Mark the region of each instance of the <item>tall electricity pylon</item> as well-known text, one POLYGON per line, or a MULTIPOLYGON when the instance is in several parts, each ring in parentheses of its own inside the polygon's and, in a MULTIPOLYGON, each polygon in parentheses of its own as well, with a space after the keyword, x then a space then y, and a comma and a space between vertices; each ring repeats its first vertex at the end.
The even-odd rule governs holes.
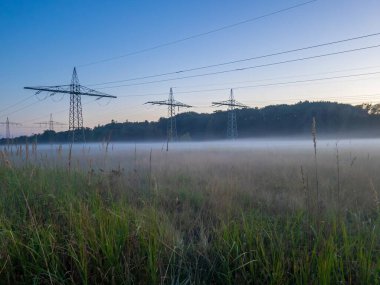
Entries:
POLYGON ((53 118, 52 114, 50 114, 50 120, 48 121, 34 123, 39 125, 42 126, 48 126, 48 130, 50 131, 54 131, 54 125, 59 125, 61 126, 66 125, 66 124, 59 122, 54 121, 53 118))
POLYGON ((6 136, 7 144, 9 145, 11 137, 11 133, 10 128, 11 125, 17 126, 21 125, 21 124, 13 122, 10 122, 8 116, 5 122, 0 122, 1 125, 5 125, 6 127, 6 136))
POLYGON ((228 106, 228 113, 227 132, 227 137, 231 139, 236 139, 238 136, 237 124, 236 113, 236 108, 247 108, 248 106, 238 102, 234 99, 233 90, 232 88, 230 91, 230 96, 229 100, 225 101, 216 102, 212 102, 212 106, 218 106, 216 107, 224 106, 228 106))
POLYGON ((149 101, 144 104, 160 105, 164 105, 168 106, 168 114, 167 135, 167 142, 172 141, 177 139, 177 130, 176 126, 175 109, 177 107, 179 112, 179 108, 191 108, 192 106, 185 104, 175 100, 173 95, 173 91, 171 87, 170 90, 169 99, 164 101, 149 101))
POLYGON ((77 140, 79 136, 82 136, 82 141, 85 141, 83 123, 81 96, 88 96, 97 97, 98 99, 105 98, 118 98, 115 96, 109 95, 86 87, 79 84, 79 80, 77 74, 75 66, 74 68, 70 85, 47 86, 29 87, 24 87, 24 89, 37 90, 36 95, 42 92, 49 92, 51 97, 57 93, 68 94, 70 95, 69 127, 69 131, 71 132, 73 142, 77 140))

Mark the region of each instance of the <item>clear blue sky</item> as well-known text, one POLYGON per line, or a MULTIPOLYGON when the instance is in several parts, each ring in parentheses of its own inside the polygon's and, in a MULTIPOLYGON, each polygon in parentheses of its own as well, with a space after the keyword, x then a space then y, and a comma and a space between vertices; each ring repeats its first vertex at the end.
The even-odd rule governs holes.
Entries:
MULTIPOLYGON (((175 99, 197 107, 192 109, 197 112, 212 112, 211 101, 226 100, 229 94, 228 88, 251 85, 255 85, 375 72, 380 72, 380 47, 372 49, 322 58, 218 75, 191 78, 151 84, 109 88, 115 85, 151 81, 147 80, 95 86, 94 84, 174 71, 245 58, 380 32, 380 0, 318 0, 305 6, 204 36, 144 53, 92 65, 86 64, 122 55, 211 30, 305 2, 301 0, 276 1, 272 0, 204 0, 138 1, 126 0, 122 1, 74 0, 36 1, 0 0, 0 121, 4 121, 8 115, 11 121, 23 123, 22 127, 12 128, 13 135, 38 132, 44 129, 33 123, 49 120, 49 114, 53 112, 54 120, 66 123, 68 119, 69 96, 56 96, 40 102, 43 97, 31 98, 17 105, 11 106, 34 93, 22 89, 26 86, 69 84, 73 67, 77 66, 80 84, 120 97, 113 101, 103 100, 95 102, 90 98, 83 98, 83 114, 85 126, 90 127, 108 122, 112 119, 119 121, 131 121, 154 120, 166 115, 167 110, 163 107, 142 105, 147 100, 163 100, 167 98, 170 87, 174 87, 175 99), (186 93, 182 92, 206 89, 225 89, 210 92, 186 93)), ((261 106, 284 103, 292 103, 302 100, 329 100, 356 104, 362 102, 378 102, 380 98, 380 74, 310 82, 235 89, 236 100, 251 106, 261 106)), ((289 54, 178 75, 156 78, 161 79, 269 63, 380 44, 380 35, 370 38, 289 54)), ((6 131, 1 127, 0 136, 6 131)))

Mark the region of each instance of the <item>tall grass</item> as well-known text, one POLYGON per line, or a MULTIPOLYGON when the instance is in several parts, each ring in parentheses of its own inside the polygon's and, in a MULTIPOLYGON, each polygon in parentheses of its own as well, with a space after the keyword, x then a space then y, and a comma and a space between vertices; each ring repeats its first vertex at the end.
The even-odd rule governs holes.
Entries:
POLYGON ((154 152, 149 149, 138 158, 132 150, 129 158, 131 167, 119 165, 117 169, 96 170, 95 162, 87 169, 75 168, 72 163, 77 155, 70 146, 68 155, 61 155, 65 161, 52 165, 17 164, 18 156, 9 152, 0 152, 0 284, 255 284, 380 284, 380 226, 378 194, 379 178, 369 171, 379 165, 376 160, 357 159, 355 173, 344 172, 341 164, 350 166, 351 160, 344 161, 344 150, 339 153, 338 165, 334 164, 335 157, 319 150, 319 196, 326 206, 316 213, 310 210, 310 187, 315 181, 309 182, 309 177, 313 178, 314 165, 312 160, 290 159, 294 154, 282 157, 276 154, 272 161, 266 153, 237 153, 218 155, 213 152, 154 152), (336 216, 335 201, 328 201, 337 184, 336 169, 339 166, 341 217, 336 216), (354 189, 360 187, 358 196, 353 197, 354 189))

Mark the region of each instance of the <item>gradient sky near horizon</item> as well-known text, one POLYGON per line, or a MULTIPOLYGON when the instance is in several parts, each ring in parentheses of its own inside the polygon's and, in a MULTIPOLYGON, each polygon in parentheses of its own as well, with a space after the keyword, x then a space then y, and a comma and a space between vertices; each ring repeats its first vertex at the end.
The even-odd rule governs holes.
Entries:
MULTIPOLYGON (((86 97, 82 99, 84 124, 87 128, 110 122, 112 118, 118 122, 131 121, 155 120, 167 114, 167 107, 144 105, 147 100, 167 100, 169 87, 173 87, 175 99, 195 107, 190 110, 197 112, 214 112, 211 102, 229 99, 229 88, 234 88, 234 95, 238 101, 253 107, 259 107, 275 104, 289 104, 306 100, 314 101, 325 100, 356 104, 364 102, 380 103, 380 47, 331 56, 222 74, 127 86, 133 84, 265 64, 371 46, 380 45, 380 35, 353 41, 235 64, 154 78, 105 84, 97 84, 164 73, 258 56, 380 32, 380 0, 318 0, 303 6, 213 33, 134 55, 124 56, 129 53, 174 41, 277 11, 307 1, 303 0, 239 0, 235 1, 219 0, 141 0, 137 1, 63 0, 0 0, 0 122, 4 122, 7 118, 23 125, 12 127, 12 136, 42 132, 45 127, 35 123, 48 121, 51 112, 55 121, 68 123, 69 97, 57 95, 44 99, 44 95, 34 96, 32 91, 23 89, 24 86, 41 86, 70 84, 73 67, 77 67, 78 76, 81 84, 118 97, 114 100, 96 100, 86 97), (319 80, 319 78, 342 77, 328 80, 319 80)), ((5 135, 5 127, 0 127, 0 137, 5 135)), ((56 130, 64 130, 68 126, 61 126, 56 130)))

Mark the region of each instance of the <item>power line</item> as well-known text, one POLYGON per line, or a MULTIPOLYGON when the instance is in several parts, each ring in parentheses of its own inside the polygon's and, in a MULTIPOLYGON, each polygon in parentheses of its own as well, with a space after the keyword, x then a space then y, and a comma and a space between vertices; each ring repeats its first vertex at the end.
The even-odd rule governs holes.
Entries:
MULTIPOLYGON (((363 70, 370 69, 379 68, 380 66, 368 66, 364 67, 336 70, 325 72, 313 73, 297 75, 287 76, 282 76, 271 78, 266 78, 252 81, 251 80, 217 83, 210 84, 192 85, 173 86, 173 89, 182 88, 195 88, 212 86, 216 86, 225 85, 229 87, 225 89, 230 89, 230 86, 236 86, 236 84, 261 82, 277 80, 284 79, 306 77, 322 75, 352 71, 363 70)), ((166 95, 168 92, 162 92, 160 93, 148 93, 128 95, 120 95, 117 97, 124 98, 130 97, 149 96, 153 96, 166 95)), ((178 93, 187 92, 185 91, 175 91, 178 93)))
POLYGON ((214 75, 229 73, 238 71, 242 71, 259 68, 284 64, 288 63, 297 62, 325 57, 342 54, 365 50, 376 48, 380 47, 380 43, 379 45, 368 46, 364 47, 347 50, 340 51, 331 53, 322 54, 318 55, 287 60, 276 62, 245 67, 225 70, 213 72, 205 73, 173 78, 164 79, 160 80, 149 81, 137 83, 112 86, 104 87, 97 89, 106 89, 123 87, 132 86, 152 84, 184 79, 200 77, 214 75))
POLYGON ((123 58, 143 53, 176 44, 193 39, 215 33, 241 25, 268 17, 278 14, 306 5, 319 0, 313 0, 305 2, 295 5, 266 14, 252 18, 235 23, 227 25, 205 32, 193 35, 180 39, 168 42, 147 48, 139 50, 122 55, 108 58, 101 60, 95 61, 85 64, 80 65, 77 67, 81 67, 93 65, 123 58))
MULTIPOLYGON (((27 123, 34 122, 42 118, 44 118, 47 116, 45 115, 41 115, 43 116, 36 117, 31 119, 27 121, 21 122, 23 123, 27 123)), ((67 108, 63 109, 61 109, 59 110, 54 112, 55 114, 59 114, 65 112, 67 112, 67 108)), ((87 106, 91 104, 96 102, 97 101, 96 99, 92 101, 87 103, 83 103, 82 106, 87 106)))
MULTIPOLYGON (((300 83, 314 82, 319 81, 330 80, 334 79, 347 78, 363 76, 369 75, 380 74, 380 70, 379 72, 364 73, 358 74, 345 75, 341 76, 326 77, 310 79, 303 80, 289 81, 273 83, 263 84, 254 85, 238 86, 232 88, 234 89, 245 89, 261 87, 284 85, 300 83)), ((221 91, 229 89, 230 88, 217 88, 215 89, 210 89, 198 90, 188 91, 176 92, 179 93, 195 93, 206 92, 221 91)))
MULTIPOLYGON (((335 76, 318 78, 301 80, 289 81, 280 82, 254 85, 238 86, 233 87, 233 89, 246 89, 251 88, 264 87, 282 85, 301 83, 313 82, 320 81, 336 79, 345 78, 358 77, 362 76, 380 74, 380 70, 376 72, 372 72, 355 74, 344 75, 340 76, 335 76)), ((213 89, 203 89, 187 91, 181 91, 175 92, 178 94, 188 94, 206 92, 210 92, 228 90, 231 88, 215 88, 213 89)), ((156 94, 141 94, 138 96, 145 96, 162 95, 158 93, 156 94)))
POLYGON ((11 108, 16 106, 27 101, 33 97, 35 96, 33 95, 27 97, 23 99, 22 99, 19 101, 18 101, 15 103, 6 107, 5 108, 0 110, 0 114, 1 113, 7 110, 11 109, 11 108))
MULTIPOLYGON (((322 72, 305 74, 298 75, 284 76, 279 76, 277 77, 260 79, 252 81, 253 80, 237 81, 231 82, 215 83, 211 84, 191 85, 185 85, 174 87, 177 88, 192 88, 214 86, 224 85, 228 86, 232 86, 238 84, 246 83, 261 82, 277 80, 295 78, 306 77, 324 75, 330 74, 339 73, 350 71, 354 71, 372 69, 379 68, 380 66, 366 66, 368 67, 353 68, 347 69, 343 69, 326 72, 322 72)), ((124 96, 119 96, 122 97, 124 96)))
POLYGON ((244 89, 248 88, 265 87, 271 86, 282 85, 300 83, 312 82, 328 80, 346 78, 356 77, 370 75, 380 74, 380 71, 376 72, 375 72, 356 74, 338 76, 326 77, 312 79, 300 80, 283 82, 254 85, 242 86, 238 87, 234 87, 234 89, 244 89))
POLYGON ((269 102, 282 102, 285 100, 294 100, 292 101, 301 100, 327 100, 332 101, 330 100, 345 99, 354 99, 361 100, 376 99, 380 99, 380 97, 371 98, 375 96, 380 96, 380 93, 373 93, 371 94, 359 94, 353 95, 335 96, 315 97, 311 98, 307 98, 303 97, 304 98, 295 97, 283 99, 279 99, 261 100, 254 100, 254 102, 264 103, 269 102))
MULTIPOLYGON (((289 84, 302 83, 319 81, 336 79, 345 78, 358 77, 362 76, 380 74, 380 70, 376 72, 372 72, 355 74, 344 75, 340 76, 335 76, 318 78, 301 80, 289 81, 272 83, 264 84, 253 85, 243 86, 236 86, 232 88, 234 89, 242 89, 246 88, 263 87, 281 85, 289 84)), ((181 91, 175 92, 178 94, 187 94, 205 92, 210 92, 217 91, 228 90, 231 88, 216 88, 212 89, 202 89, 187 91, 181 91)), ((162 95, 162 93, 151 93, 147 94, 142 94, 126 96, 124 97, 136 97, 155 96, 162 95)))
POLYGON ((380 35, 380 32, 375 33, 354 37, 340 40, 319 44, 289 50, 258 56, 241 59, 220 63, 214 64, 198 67, 185 69, 176 71, 157 74, 138 77, 127 79, 106 82, 94 84, 90 84, 89 86, 94 86, 110 84, 124 82, 139 80, 164 76, 182 73, 194 71, 216 67, 245 62, 260 59, 281 55, 302 51, 316 48, 321 47, 332 45, 340 43, 352 41, 366 38, 380 35))
POLYGON ((12 115, 13 114, 26 109, 41 102, 42 101, 36 101, 38 102, 34 102, 30 104, 20 108, 5 115, 0 116, 0 118, 12 115))

